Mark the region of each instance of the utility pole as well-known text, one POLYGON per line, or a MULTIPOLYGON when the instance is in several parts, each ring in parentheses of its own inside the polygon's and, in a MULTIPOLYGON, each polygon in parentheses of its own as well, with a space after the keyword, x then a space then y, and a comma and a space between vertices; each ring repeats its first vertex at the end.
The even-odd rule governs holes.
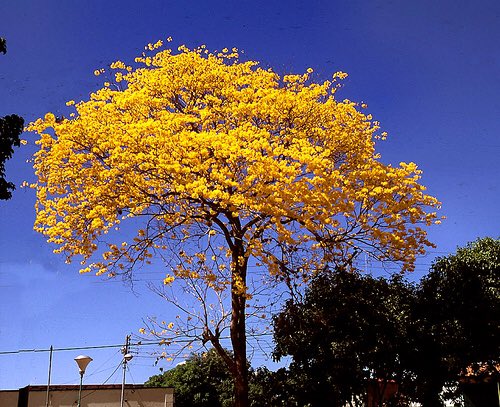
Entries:
POLYGON ((123 366, 123 374, 122 381, 121 394, 120 407, 123 407, 124 405, 125 386, 126 374, 127 363, 131 360, 133 356, 129 353, 130 339, 130 335, 127 335, 124 347, 122 347, 121 351, 123 355, 123 358, 122 362, 123 366))
POLYGON ((50 348, 49 361, 48 378, 46 394, 46 401, 45 406, 48 407, 49 407, 50 397, 51 374, 52 366, 53 348, 52 344, 50 348))

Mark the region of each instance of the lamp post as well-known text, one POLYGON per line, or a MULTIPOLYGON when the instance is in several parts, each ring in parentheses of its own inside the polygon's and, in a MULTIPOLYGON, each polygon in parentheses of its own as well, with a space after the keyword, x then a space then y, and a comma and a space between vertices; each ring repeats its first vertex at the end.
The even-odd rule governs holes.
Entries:
POLYGON ((83 355, 79 355, 74 359, 76 362, 79 368, 80 377, 80 381, 78 397, 78 407, 81 407, 81 397, 83 378, 86 369, 89 363, 93 360, 91 357, 83 355))

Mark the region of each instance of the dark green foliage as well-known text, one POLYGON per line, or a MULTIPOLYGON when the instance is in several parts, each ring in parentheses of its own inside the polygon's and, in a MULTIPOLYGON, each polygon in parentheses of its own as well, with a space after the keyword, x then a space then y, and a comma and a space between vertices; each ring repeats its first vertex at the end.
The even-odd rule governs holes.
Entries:
POLYGON ((431 333, 447 338, 446 347, 448 353, 461 356, 452 358, 451 362, 459 364, 453 368, 460 369, 464 363, 468 364, 479 360, 486 361, 498 357, 498 347, 491 346, 499 343, 500 329, 500 240, 486 238, 472 243, 464 248, 458 249, 457 254, 438 259, 434 264, 430 272, 421 282, 419 303, 421 304, 421 315, 427 315, 425 321, 431 333))
MULTIPOLYGON (((500 240, 485 238, 470 244, 453 255, 438 259, 417 287, 397 277, 390 280, 342 272, 320 275, 309 285, 302 302, 288 302, 282 312, 274 320, 276 348, 274 355, 278 358, 288 355, 293 356, 289 373, 302 385, 303 405, 322 406, 327 399, 330 406, 343 405, 352 398, 362 399, 370 379, 396 380, 402 393, 408 398, 420 402, 425 407, 437 407, 443 405, 441 394, 443 386, 456 390, 459 378, 469 366, 492 366, 500 362, 500 240)), ((452 400, 458 395, 450 390, 444 397, 452 400)))
MULTIPOLYGON (((19 147, 20 145, 20 139, 19 137, 22 132, 24 125, 24 120, 23 118, 13 114, 0 118, 0 200, 9 200, 12 196, 12 192, 15 188, 14 184, 5 180, 5 162, 12 157, 14 146, 19 147)), ((0 52, 4 54, 6 53, 6 41, 4 38, 0 38, 0 52)))
POLYGON ((415 344, 414 360, 411 362, 419 379, 419 400, 425 405, 433 406, 440 402, 437 394, 443 385, 456 384, 457 377, 468 367, 474 364, 494 364, 500 361, 500 239, 483 238, 458 249, 456 254, 437 259, 428 275, 422 279, 418 292, 418 302, 413 315, 415 322, 412 337, 415 344))
POLYGON ((24 119, 16 115, 8 115, 0 119, 0 199, 5 200, 10 199, 12 195, 11 191, 15 189, 14 183, 8 182, 5 178, 5 162, 12 157, 14 146, 19 147, 20 145, 20 139, 19 137, 22 132, 24 124, 24 119))
POLYGON ((250 392, 249 391, 250 407, 303 407, 307 405, 303 403, 302 392, 302 385, 295 376, 291 375, 288 369, 282 368, 275 372, 271 371, 265 367, 260 367, 250 372, 249 376, 250 392))
POLYGON ((414 291, 413 286, 398 278, 389 281, 342 271, 319 275, 313 280, 305 295, 303 302, 299 304, 288 302, 282 312, 275 317, 274 322, 276 348, 275 357, 279 359, 286 355, 291 355, 293 360, 290 366, 290 373, 301 378, 303 402, 315 406, 324 406, 327 399, 330 406, 340 406, 357 397, 362 398, 365 393, 368 380, 375 378, 386 380, 395 379, 402 383, 408 373, 402 363, 406 349, 406 333, 414 291))
POLYGON ((224 362, 214 349, 212 349, 203 354, 194 354, 189 357, 184 364, 181 364, 170 370, 160 375, 152 376, 145 385, 154 386, 174 387, 175 391, 176 407, 228 407, 232 406, 233 392, 233 386, 231 377, 224 362))

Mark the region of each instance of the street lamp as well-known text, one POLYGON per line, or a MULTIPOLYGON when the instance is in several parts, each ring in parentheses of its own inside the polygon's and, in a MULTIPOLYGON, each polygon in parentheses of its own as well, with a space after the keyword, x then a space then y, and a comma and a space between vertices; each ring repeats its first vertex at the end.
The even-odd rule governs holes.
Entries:
POLYGON ((74 359, 76 362, 79 368, 80 377, 80 381, 78 399, 78 407, 82 406, 81 405, 81 397, 83 378, 86 369, 89 363, 93 360, 91 357, 83 355, 79 355, 74 359))

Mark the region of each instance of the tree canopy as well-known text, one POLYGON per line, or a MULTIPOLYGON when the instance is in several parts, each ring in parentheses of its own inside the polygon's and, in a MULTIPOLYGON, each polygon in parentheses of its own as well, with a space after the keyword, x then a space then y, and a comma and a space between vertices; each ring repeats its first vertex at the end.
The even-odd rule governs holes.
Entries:
POLYGON ((274 319, 275 357, 279 359, 287 355, 291 355, 290 374, 301 378, 303 397, 311 406, 323 406, 327 399, 332 406, 343 406, 357 399, 361 403, 366 402, 366 390, 371 379, 381 381, 380 388, 383 392, 392 379, 401 384, 409 374, 408 366, 404 365, 408 330, 414 294, 414 286, 399 277, 389 280, 343 271, 324 273, 314 278, 308 288, 302 301, 298 302, 290 300, 274 319))
POLYGON ((14 151, 13 147, 19 147, 21 143, 20 136, 23 130, 24 124, 23 118, 15 114, 11 115, 8 115, 4 117, 0 117, 0 200, 9 200, 12 196, 12 192, 15 188, 15 185, 11 182, 7 181, 5 177, 6 173, 5 162, 12 157, 14 151))
POLYGON ((500 361, 500 239, 483 238, 458 249, 455 254, 439 258, 434 262, 429 273, 420 282, 417 301, 413 318, 415 322, 410 338, 415 344, 414 360, 410 362, 420 378, 418 392, 424 405, 433 406, 440 402, 439 394, 444 385, 456 385, 458 376, 465 373, 467 369, 474 372, 480 367, 497 365, 500 361))
MULTIPOLYGON (((6 175, 5 162, 11 158, 14 152, 13 147, 19 147, 21 143, 20 136, 23 130, 24 124, 24 119, 18 115, 12 114, 4 117, 0 117, 0 200, 9 200, 12 196, 12 192, 15 188, 15 185, 11 182, 7 181, 5 177, 6 175)), ((7 52, 6 41, 4 38, 0 38, 0 52, 4 54, 7 52)))
POLYGON ((6 39, 1 37, 0 37, 0 51, 2 54, 6 54, 7 50, 6 43, 6 39))
POLYGON ((231 407, 233 400, 233 382, 229 371, 224 361, 213 348, 212 349, 207 352, 200 354, 193 354, 183 363, 178 365, 174 368, 161 374, 150 377, 146 383, 149 386, 156 386, 173 387, 175 390, 175 401, 177 407, 231 407))
MULTIPOLYGON (((83 272, 94 270, 98 273, 130 273, 155 255, 165 259, 167 269, 164 284, 186 283, 199 301, 206 299, 208 289, 217 297, 223 293, 230 299, 218 301, 222 308, 219 318, 214 318, 206 301, 201 308, 197 327, 192 324, 181 332, 212 343, 226 363, 235 380, 235 405, 247 406, 248 381, 246 375, 246 308, 251 298, 248 263, 266 270, 273 279, 306 278, 331 264, 350 265, 360 251, 377 259, 400 261, 406 270, 412 270, 415 257, 429 245, 424 227, 436 221, 437 200, 425 193, 425 187, 419 183, 420 171, 414 163, 401 163, 397 166, 383 164, 375 150, 375 138, 385 136, 370 115, 363 113, 364 106, 335 97, 339 81, 346 74, 336 73, 331 81, 312 83, 310 68, 305 74, 280 76, 272 70, 260 68, 255 61, 239 62, 237 49, 211 53, 203 46, 193 50, 180 46, 177 53, 169 49, 158 51, 162 41, 148 46, 152 53, 143 53, 131 67, 120 61, 111 64, 112 74, 98 69, 95 74, 109 75, 103 87, 92 94, 89 100, 74 103, 76 111, 60 119, 49 113, 28 126, 40 135, 34 166, 38 177, 36 230, 46 235, 70 261, 75 256, 83 256, 83 272), (111 232, 129 217, 144 221, 133 239, 122 241, 111 232), (224 353, 219 338, 228 329, 234 356, 224 353)), ((170 323, 159 332, 169 332, 170 323)), ((179 335, 178 325, 171 332, 179 335)))
POLYGON ((368 384, 375 379, 382 384, 395 379, 401 394, 428 407, 443 405, 443 397, 451 399, 457 396, 457 384, 463 375, 491 369, 500 363, 499 343, 500 333, 500 239, 483 238, 458 249, 457 253, 437 259, 426 276, 417 284, 408 283, 400 277, 394 277, 389 280, 342 271, 319 275, 312 280, 302 300, 288 302, 274 320, 275 357, 291 356, 290 374, 302 382, 304 398, 312 405, 324 406, 324 400, 331 400, 332 405, 343 405, 356 397, 364 402, 368 384), (449 390, 443 394, 443 387, 449 390))

